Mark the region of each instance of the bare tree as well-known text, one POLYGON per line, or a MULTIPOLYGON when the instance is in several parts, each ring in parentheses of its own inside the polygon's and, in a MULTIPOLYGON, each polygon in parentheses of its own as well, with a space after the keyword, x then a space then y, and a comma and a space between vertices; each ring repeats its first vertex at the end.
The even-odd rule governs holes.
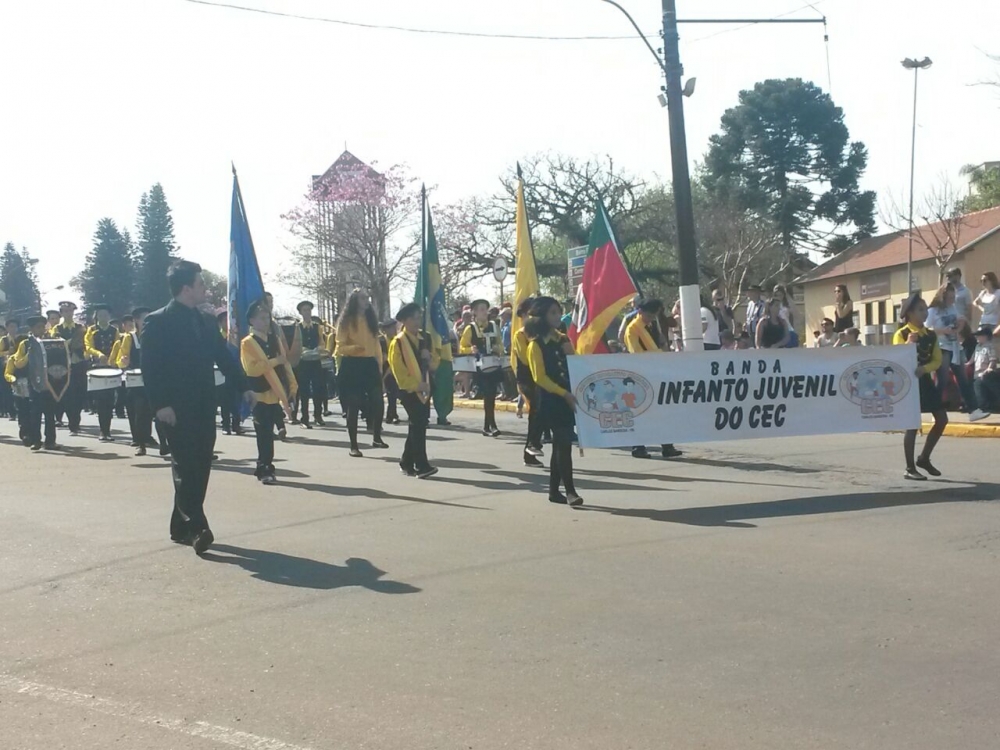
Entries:
MULTIPOLYGON (((961 200, 953 183, 946 177, 941 177, 937 185, 925 195, 914 212, 913 241, 915 245, 922 247, 932 256, 938 268, 939 283, 943 283, 947 268, 955 255, 967 242, 966 231, 969 227, 967 216, 960 211, 961 200)), ((910 231, 908 213, 901 202, 891 196, 881 212, 884 223, 907 237, 910 231)))
POLYGON ((404 294, 413 286, 420 245, 411 240, 420 221, 420 192, 415 179, 409 175, 405 167, 397 165, 382 174, 365 165, 359 169, 338 172, 334 178, 317 181, 301 203, 283 216, 300 245, 291 249, 294 264, 289 274, 289 281, 306 292, 340 305, 354 286, 367 290, 378 315, 383 319, 390 315, 390 295, 394 290, 404 294))

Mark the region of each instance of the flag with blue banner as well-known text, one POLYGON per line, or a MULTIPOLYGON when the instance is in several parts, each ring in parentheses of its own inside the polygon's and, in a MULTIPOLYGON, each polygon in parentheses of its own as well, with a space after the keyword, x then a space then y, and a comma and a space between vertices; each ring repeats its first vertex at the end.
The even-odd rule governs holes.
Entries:
POLYGON ((228 289, 228 303, 229 343, 238 349, 241 341, 249 332, 249 325, 247 319, 247 311, 250 304, 264 297, 264 287, 256 256, 236 171, 234 166, 233 171, 233 181, 228 289))

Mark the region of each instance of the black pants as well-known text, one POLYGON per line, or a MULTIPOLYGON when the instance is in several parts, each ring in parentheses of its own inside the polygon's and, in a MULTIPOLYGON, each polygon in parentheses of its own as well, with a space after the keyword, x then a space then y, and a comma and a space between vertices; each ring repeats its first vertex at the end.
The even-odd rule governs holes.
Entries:
POLYGON ((519 384, 521 392, 524 394, 529 410, 527 432, 527 436, 525 448, 531 447, 541 449, 542 447, 542 425, 539 415, 540 402, 537 387, 533 382, 523 382, 519 384))
POLYGON ((475 378, 478 390, 483 399, 484 405, 484 430, 497 430, 495 411, 495 406, 498 387, 503 377, 502 369, 490 372, 477 372, 475 378))
POLYGON ((130 425, 133 442, 140 447, 148 447, 151 443, 153 415, 144 387, 127 388, 127 402, 130 425))
POLYGON ((14 404, 13 394, 11 384, 0 378, 0 415, 5 415, 11 417, 16 417, 16 408, 14 404))
POLYGON ((31 411, 28 436, 30 445, 42 445, 42 421, 44 417, 44 445, 50 448, 56 445, 55 408, 56 401, 48 391, 40 393, 33 391, 30 400, 31 411))
POLYGON ((128 389, 123 385, 118 388, 116 393, 115 410, 115 416, 120 419, 126 418, 127 393, 128 389))
POLYGON ((302 361, 296 369, 296 377, 299 387, 299 402, 302 412, 301 420, 303 424, 309 424, 309 400, 313 401, 313 416, 317 420, 322 418, 325 395, 325 376, 321 362, 317 361, 302 361))
POLYGON ((27 445, 30 445, 31 429, 31 408, 30 399, 16 396, 13 399, 16 411, 19 431, 19 439, 27 445))
POLYGON ((385 419, 386 422, 395 421, 399 421, 397 402, 403 395, 399 388, 394 376, 390 372, 384 380, 386 402, 385 419))
POLYGON ((176 426, 163 425, 171 450, 171 462, 174 487, 174 508, 170 524, 171 539, 185 540, 209 527, 204 511, 204 505, 211 469, 216 436, 214 413, 209 406, 198 413, 178 413, 176 426))
POLYGON ((990 411, 1000 409, 1000 373, 995 372, 991 372, 980 378, 976 378, 973 383, 977 402, 979 408, 986 411, 990 411))
POLYGON ((89 367, 88 362, 82 362, 71 365, 71 373, 70 382, 65 394, 56 408, 58 415, 65 413, 70 431, 74 432, 79 431, 82 411, 87 400, 88 393, 87 388, 87 374, 89 367))
POLYGON ((275 469, 273 465, 275 437, 274 433, 276 424, 282 414, 282 407, 278 404, 257 403, 253 408, 253 417, 258 453, 255 476, 259 478, 269 475, 274 477, 275 469))
POLYGON ((92 395, 97 413, 99 424, 99 428, 102 436, 109 436, 111 431, 111 422, 115 407, 116 390, 93 391, 92 395))
POLYGON ((400 391, 400 400, 408 416, 408 431, 403 453, 400 464, 403 468, 419 471, 429 468, 426 445, 427 428, 429 423, 430 411, 429 403, 422 403, 416 393, 405 391, 400 391))
POLYGON ((228 431, 234 431, 239 427, 241 419, 240 404, 240 400, 239 396, 228 383, 216 387, 216 391, 217 401, 221 416, 223 430, 228 431))
POLYGON ((575 494, 575 487, 573 477, 572 446, 573 430, 569 428, 553 428, 552 456, 550 460, 550 471, 549 494, 553 496, 559 492, 560 483, 564 486, 567 494, 575 494))

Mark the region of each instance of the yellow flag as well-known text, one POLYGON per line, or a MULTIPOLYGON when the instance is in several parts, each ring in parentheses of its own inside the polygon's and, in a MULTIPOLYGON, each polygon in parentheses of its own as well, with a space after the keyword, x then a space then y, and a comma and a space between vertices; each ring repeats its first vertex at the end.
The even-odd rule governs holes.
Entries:
MULTIPOLYGON (((524 195, 524 184, 518 167, 518 184, 516 202, 516 247, 515 270, 515 287, 513 304, 515 313, 522 302, 529 297, 539 295, 539 286, 529 228, 524 195)), ((521 322, 516 313, 512 318, 511 329, 513 334, 521 328, 521 322)))

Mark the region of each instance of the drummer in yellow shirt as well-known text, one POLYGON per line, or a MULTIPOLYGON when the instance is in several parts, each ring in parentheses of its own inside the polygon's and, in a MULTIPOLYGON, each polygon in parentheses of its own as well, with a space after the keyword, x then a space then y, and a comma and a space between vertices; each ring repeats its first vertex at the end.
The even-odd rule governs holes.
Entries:
MULTIPOLYGON (((464 329, 460 343, 460 355, 475 355, 481 366, 483 356, 502 358, 504 354, 502 338, 496 321, 489 320, 489 302, 483 298, 472 302, 473 321, 464 329)), ((484 404, 484 419, 483 436, 498 437, 502 434, 496 423, 495 408, 497 390, 503 376, 502 368, 497 365, 496 369, 479 370, 475 376, 484 404)))

